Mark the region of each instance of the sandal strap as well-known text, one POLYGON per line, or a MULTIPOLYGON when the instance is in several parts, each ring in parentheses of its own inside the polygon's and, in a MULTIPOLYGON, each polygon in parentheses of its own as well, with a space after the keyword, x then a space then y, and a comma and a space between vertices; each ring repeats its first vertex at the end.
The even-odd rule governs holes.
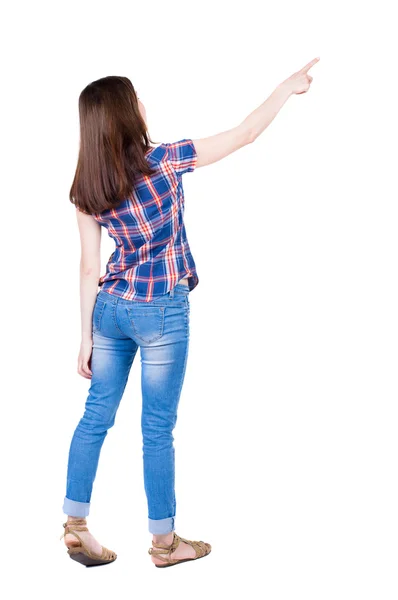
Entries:
MULTIPOLYGON (((180 536, 178 536, 174 531, 173 539, 172 543, 168 545, 152 542, 152 548, 149 549, 149 553, 156 555, 165 554, 164 550, 168 551, 167 553, 169 556, 175 551, 179 544, 181 540, 180 536)), ((163 560, 161 556, 158 557, 163 560)))
POLYGON ((74 532, 77 531, 89 531, 86 525, 86 519, 77 519, 75 520, 63 523, 64 531, 60 538, 61 540, 65 535, 70 534, 72 534, 76 536, 80 540, 79 536, 74 532))
MULTIPOLYGON (((102 548, 101 559, 108 560, 114 560, 116 557, 116 553, 113 551, 104 546, 102 546, 102 548)), ((93 556, 92 554, 91 552, 91 556, 93 556)))
POLYGON ((87 524, 86 519, 84 518, 75 518, 77 519, 70 520, 63 524, 65 526, 86 526, 87 524))

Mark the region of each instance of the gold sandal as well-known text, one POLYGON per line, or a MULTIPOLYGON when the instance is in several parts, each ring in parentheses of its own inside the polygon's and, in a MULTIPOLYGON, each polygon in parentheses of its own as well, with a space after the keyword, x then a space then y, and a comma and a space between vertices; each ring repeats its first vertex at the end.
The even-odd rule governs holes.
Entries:
POLYGON ((179 536, 174 531, 173 542, 169 545, 157 544, 152 541, 152 546, 148 551, 149 554, 155 556, 166 563, 162 565, 159 565, 154 563, 156 567, 162 568, 175 565, 183 562, 195 560, 206 556, 210 553, 212 548, 210 544, 202 541, 191 541, 179 536), (196 552, 196 556, 192 558, 176 559, 170 559, 171 555, 177 548, 180 542, 184 542, 192 546, 196 552), (162 554, 166 554, 166 558, 160 555, 162 554), (163 552, 167 549, 167 553, 163 552))
POLYGON ((103 546, 101 555, 95 554, 88 549, 81 538, 75 531, 88 531, 85 518, 80 518, 68 523, 64 523, 63 526, 65 530, 59 539, 62 539, 67 534, 72 534, 76 536, 80 543, 72 543, 72 545, 68 546, 68 553, 70 558, 88 567, 107 564, 116 560, 117 556, 114 552, 103 546))

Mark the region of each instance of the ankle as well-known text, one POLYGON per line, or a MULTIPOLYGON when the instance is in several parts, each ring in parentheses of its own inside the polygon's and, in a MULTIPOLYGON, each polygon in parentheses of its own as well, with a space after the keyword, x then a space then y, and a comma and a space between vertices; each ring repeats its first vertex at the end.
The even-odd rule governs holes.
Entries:
POLYGON ((174 536, 174 531, 172 531, 166 534, 153 534, 153 542, 163 544, 171 544, 173 540, 174 536))

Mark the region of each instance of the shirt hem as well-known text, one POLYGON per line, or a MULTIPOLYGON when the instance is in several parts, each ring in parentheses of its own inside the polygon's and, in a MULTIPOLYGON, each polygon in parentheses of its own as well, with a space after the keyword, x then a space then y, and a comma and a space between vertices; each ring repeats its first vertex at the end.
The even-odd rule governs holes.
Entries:
POLYGON ((128 300, 142 302, 150 302, 154 300, 163 296, 168 293, 177 285, 180 280, 184 278, 188 278, 188 287, 190 292, 198 285, 199 281, 197 273, 189 269, 189 271, 182 273, 178 278, 176 283, 166 291, 160 294, 152 294, 152 297, 148 299, 148 294, 143 294, 135 293, 133 292, 129 294, 128 290, 122 293, 118 292, 115 287, 112 291, 112 286, 115 280, 113 280, 107 284, 105 282, 99 286, 99 291, 103 291, 113 296, 116 296, 124 300, 128 300), (125 297, 126 293, 130 296, 127 298, 125 297))

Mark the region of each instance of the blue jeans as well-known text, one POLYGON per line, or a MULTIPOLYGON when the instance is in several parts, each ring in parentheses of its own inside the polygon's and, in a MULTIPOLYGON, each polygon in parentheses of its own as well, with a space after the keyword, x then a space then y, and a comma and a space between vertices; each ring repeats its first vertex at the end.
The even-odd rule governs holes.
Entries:
POLYGON ((91 361, 92 376, 84 413, 75 430, 69 450, 66 493, 62 510, 65 514, 82 518, 89 514, 91 495, 102 445, 109 429, 114 425, 116 413, 125 389, 131 367, 138 348, 140 346, 141 363, 143 462, 144 485, 148 506, 148 527, 151 534, 167 534, 175 529, 176 502, 175 493, 175 459, 173 430, 176 424, 178 406, 186 368, 189 342, 189 287, 178 283, 170 292, 147 303, 127 300, 100 290, 98 294, 93 312, 93 347, 91 361))

